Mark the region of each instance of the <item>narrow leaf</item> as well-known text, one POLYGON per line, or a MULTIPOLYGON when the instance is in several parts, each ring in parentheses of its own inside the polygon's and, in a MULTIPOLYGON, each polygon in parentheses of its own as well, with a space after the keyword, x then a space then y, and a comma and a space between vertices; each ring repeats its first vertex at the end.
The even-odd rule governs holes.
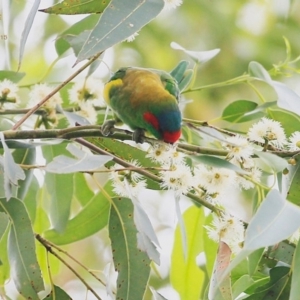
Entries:
POLYGON ((32 26, 33 24, 34 19, 39 7, 41 0, 35 0, 28 16, 26 20, 24 28, 21 36, 20 47, 19 57, 18 70, 20 69, 24 51, 26 42, 32 26))
POLYGON ((73 158, 63 155, 56 156, 51 162, 46 165, 46 171, 53 173, 60 174, 65 174, 77 172, 92 171, 98 169, 113 158, 109 156, 103 155, 95 155, 91 153, 82 150, 78 148, 72 144, 67 145, 67 150, 77 158, 73 158))
POLYGON ((198 155, 192 157, 197 161, 205 164, 211 166, 218 168, 224 168, 229 169, 238 173, 243 174, 249 174, 246 171, 233 164, 228 161, 225 160, 218 157, 207 155, 198 155))
MULTIPOLYGON (((102 193, 97 193, 99 194, 94 195, 78 214, 67 222, 66 227, 64 232, 60 234, 60 233, 53 229, 49 230, 44 233, 44 237, 49 240, 58 245, 62 245, 72 243, 83 239, 97 232, 102 229, 106 226, 108 222, 108 218, 109 214, 110 204, 106 198, 102 193)), ((109 184, 104 188, 106 192, 111 192, 111 187, 109 184)))
POLYGON ((133 0, 129 1, 117 0, 112 0, 103 13, 98 23, 91 33, 89 37, 78 56, 77 62, 90 58, 116 44, 124 40, 139 30, 157 16, 164 7, 164 1, 160 0, 133 0))
POLYGON ((257 62, 253 61, 249 63, 248 70, 251 76, 256 77, 256 78, 264 81, 268 83, 271 83, 272 80, 267 70, 260 64, 257 62))
POLYGON ((210 284, 208 296, 209 300, 232 300, 231 286, 231 282, 229 274, 226 275, 225 278, 221 278, 224 272, 230 263, 231 251, 228 245, 224 242, 220 241, 219 247, 214 267, 214 269, 210 284))
POLYGON ((208 61, 217 55, 220 51, 220 49, 215 49, 207 51, 194 51, 188 50, 182 47, 182 46, 175 42, 172 42, 170 47, 176 50, 180 50, 187 54, 188 55, 197 63, 204 63, 208 61))
POLYGON ((32 228, 31 223, 24 205, 21 201, 12 197, 8 203, 4 197, 0 201, 0 210, 6 213, 9 217, 11 221, 11 228, 8 241, 8 253, 11 269, 11 274, 17 289, 26 299, 39 299, 38 292, 44 290, 44 285, 41 277, 41 273, 36 256, 34 234, 32 228))
POLYGON ((78 35, 87 30, 92 30, 95 26, 99 20, 100 16, 100 14, 95 14, 97 15, 92 15, 88 16, 80 21, 76 23, 67 29, 67 30, 60 34, 60 36, 56 39, 55 44, 56 51, 58 55, 59 56, 60 56, 64 53, 70 48, 70 44, 66 41, 65 41, 64 37, 68 35, 78 36, 78 35))
POLYGON ((286 168, 288 167, 288 162, 284 159, 278 156, 271 153, 254 150, 255 155, 257 155, 262 161, 268 165, 273 169, 275 173, 281 172, 286 168))
POLYGON ((4 185, 5 195, 8 201, 11 198, 12 194, 12 185, 16 185, 18 184, 18 180, 24 180, 25 178, 25 174, 21 167, 15 163, 12 155, 9 148, 7 146, 5 142, 3 133, 1 131, 0 134, 0 138, 4 150, 4 154, 2 160, 0 156, 0 167, 2 164, 3 168, 4 178, 4 185))
POLYGON ((113 204, 112 202, 109 224, 109 233, 112 245, 113 258, 116 269, 118 271, 117 288, 118 286, 116 299, 130 300, 135 299, 142 299, 146 289, 148 280, 150 273, 150 259, 146 256, 148 255, 137 248, 137 237, 136 239, 137 232, 133 220, 133 205, 130 199, 124 198, 119 198, 112 198, 113 204))
POLYGON ((199 299, 203 288, 204 276, 203 272, 196 263, 196 258, 199 253, 203 251, 203 241, 202 237, 203 231, 204 216, 203 209, 193 206, 186 210, 183 216, 187 237, 187 254, 185 257, 184 254, 182 244, 182 239, 178 225, 175 232, 175 237, 171 259, 171 264, 170 277, 172 286, 176 289, 179 294, 181 299, 199 299))
MULTIPOLYGON (((246 118, 245 114, 255 110, 257 108, 258 104, 255 102, 247 100, 238 100, 231 103, 230 103, 224 110, 222 114, 222 119, 233 123, 239 123, 246 122, 253 119, 253 115, 247 116, 246 118)), ((258 118, 264 115, 260 112, 257 118, 258 118)))
POLYGON ((48 296, 46 296, 45 300, 72 300, 72 298, 63 290, 58 286, 54 285, 54 288, 48 296))
MULTIPOLYGON (((27 165, 31 165, 35 164, 36 160, 36 148, 21 148, 14 150, 13 155, 15 162, 19 164, 27 165)), ((21 180, 17 189, 17 193, 16 194, 18 199, 23 200, 28 190, 29 186, 31 183, 33 176, 33 169, 29 169, 31 170, 24 170, 25 178, 22 182, 21 180)))
POLYGON ((297 245, 295 253, 294 252, 293 266, 292 271, 293 269, 291 285, 291 289, 290 293, 289 300, 297 300, 299 299, 300 291, 300 283, 299 285, 300 279, 300 267, 299 269, 300 263, 300 240, 299 240, 297 245))
POLYGON ((7 79, 15 83, 18 83, 26 74, 24 73, 11 71, 3 70, 5 71, 0 71, 0 81, 7 79))
MULTIPOLYGON (((48 193, 51 200, 50 203, 50 214, 51 222, 55 230, 61 233, 63 232, 69 219, 71 202, 73 197, 74 184, 73 181, 73 174, 55 174, 47 172, 45 176, 45 182, 48 193)), ((51 162, 58 153, 66 153, 65 144, 61 144, 54 146, 46 146, 42 148, 43 153, 47 162, 51 162)))
POLYGON ((45 13, 54 14, 61 14, 70 15, 79 14, 83 14, 102 13, 103 11, 107 6, 110 1, 108 0, 76 0, 78 1, 70 0, 65 0, 51 7, 45 9, 41 9, 40 11, 45 13))

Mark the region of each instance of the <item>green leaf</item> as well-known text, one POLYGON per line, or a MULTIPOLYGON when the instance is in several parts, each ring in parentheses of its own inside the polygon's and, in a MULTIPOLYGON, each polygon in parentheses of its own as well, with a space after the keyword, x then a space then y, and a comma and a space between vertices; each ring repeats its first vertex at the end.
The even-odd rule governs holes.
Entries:
POLYGON ((19 165, 15 163, 12 155, 9 148, 8 148, 4 139, 4 136, 2 132, 0 132, 0 138, 4 150, 3 159, 0 160, 0 168, 3 169, 1 173, 3 173, 3 185, 2 190, 3 188, 5 192, 5 196, 8 200, 11 198, 12 194, 12 186, 17 186, 18 182, 19 179, 24 180, 25 178, 25 174, 24 172, 19 165))
POLYGON ((300 226, 300 208, 285 200, 281 195, 278 190, 273 189, 268 194, 253 217, 248 226, 245 235, 244 246, 242 250, 234 259, 224 274, 226 275, 243 260, 253 252, 258 249, 274 245, 291 236, 300 226))
POLYGON ((1 212, 0 213, 0 240, 1 240, 3 235, 4 235, 6 230, 9 223, 9 219, 7 215, 5 213, 1 212))
POLYGON ((262 249, 258 249, 249 255, 248 259, 248 263, 249 275, 252 276, 253 276, 255 272, 256 272, 259 265, 259 263, 264 253, 265 248, 260 248, 262 249))
POLYGON ((70 15, 79 14, 83 14, 102 13, 104 9, 105 9, 110 1, 108 0, 76 0, 78 1, 70 0, 65 0, 51 7, 44 9, 38 10, 45 13, 54 14, 61 14, 70 15))
MULTIPOLYGON (((146 157, 146 152, 130 145, 120 141, 109 138, 87 138, 87 140, 96 146, 109 152, 115 155, 120 158, 129 162, 132 160, 136 160, 144 167, 160 167, 160 165, 151 161, 151 159, 146 157)), ((160 184, 150 179, 146 179, 147 183, 147 188, 152 189, 160 190, 160 184)))
POLYGON ((300 283, 299 285, 300 279, 300 267, 299 269, 300 263, 300 240, 299 240, 297 245, 296 250, 294 254, 292 270, 293 270, 292 277, 290 295, 289 300, 297 300, 299 299, 300 291, 300 283))
POLYGON ((66 149, 76 158, 68 157, 70 156, 61 155, 54 157, 52 161, 46 165, 46 171, 49 172, 59 174, 65 174, 77 172, 83 172, 92 171, 100 168, 106 163, 112 159, 112 157, 105 155, 100 155, 94 154, 84 151, 77 147, 73 144, 69 144, 66 149))
MULTIPOLYGON (((74 189, 73 174, 54 174, 47 172, 45 176, 45 183, 49 196, 51 200, 50 205, 50 216, 52 225, 54 229, 61 233, 64 231, 68 221, 70 213, 70 208, 74 189)), ((42 148, 43 153, 47 162, 48 163, 54 159, 58 155, 64 153, 67 155, 70 153, 65 150, 65 143, 53 146, 46 146, 42 148)))
POLYGON ((36 256, 34 234, 32 228, 31 223, 24 205, 21 201, 12 197, 8 203, 4 197, 0 201, 0 210, 6 213, 9 217, 11 221, 11 228, 8 241, 8 253, 12 277, 17 289, 22 295, 28 299, 39 299, 38 292, 44 290, 44 286, 39 265, 38 264, 36 256))
MULTIPOLYGON (((36 148, 18 148, 13 152, 13 156, 16 163, 26 165, 31 165, 35 164, 36 160, 36 148)), ((25 179, 19 182, 19 185, 17 189, 17 198, 21 200, 23 200, 25 196, 32 181, 33 175, 33 169, 29 170, 24 170, 25 175, 25 179)))
MULTIPOLYGON (((1 253, 0 260, 0 285, 3 286, 8 282, 6 282, 10 277, 10 266, 8 256, 8 251, 7 247, 8 241, 9 228, 7 228, 7 229, 3 235, 1 236, 0 243, 0 255, 1 253)), ((3 214, 5 213, 0 213, 3 214)))
POLYGON ((257 62, 253 61, 251 62, 250 62, 248 67, 248 71, 251 76, 256 77, 256 78, 264 81, 271 84, 272 80, 267 70, 260 64, 257 62))
POLYGON ((274 170, 275 173, 281 172, 286 168, 288 167, 288 162, 284 159, 276 155, 271 153, 254 150, 254 154, 258 156, 262 162, 267 164, 270 168, 274 170))
POLYGON ((232 253, 231 250, 227 244, 221 241, 220 241, 215 263, 214 267, 214 271, 211 278, 209 290, 209 299, 220 300, 232 300, 231 283, 231 279, 228 273, 222 280, 222 275, 228 266, 230 262, 230 258, 232 253))
POLYGON ((130 199, 114 197, 112 200, 111 210, 109 224, 109 234, 111 240, 114 264, 118 272, 117 287, 117 292, 116 299, 130 300, 135 299, 142 299, 146 289, 148 280, 150 273, 150 260, 145 253, 138 249, 137 248, 137 232, 133 220, 133 205, 130 199))
POLYGON ((68 35, 77 36, 81 33, 87 30, 92 30, 95 26, 99 20, 100 16, 101 15, 97 14, 95 15, 91 15, 87 17, 76 23, 69 28, 65 31, 56 39, 55 44, 56 51, 59 56, 60 56, 70 48, 70 44, 64 38, 68 35))
POLYGON ((160 13, 164 6, 164 0, 133 0, 129 1, 117 0, 112 0, 103 13, 98 23, 91 33, 89 37, 78 56, 77 62, 90 58, 116 44, 124 40, 138 31, 160 13))
MULTIPOLYGON (((272 299, 284 300, 289 298, 289 291, 287 287, 290 278, 289 271, 290 269, 286 267, 276 267, 270 270, 270 281, 265 285, 258 287, 255 293, 250 296, 246 298, 243 299, 247 300, 274 300, 272 299)), ((299 294, 298 297, 299 299, 299 294)))
POLYGON ((271 85, 274 89, 278 96, 277 105, 281 108, 285 109, 298 115, 300 115, 300 110, 299 106, 300 100, 300 96, 295 92, 284 84, 280 82, 274 81, 272 81, 271 85))
POLYGON ((204 273, 196 264, 196 258, 203 250, 203 234, 204 216, 203 209, 195 206, 192 206, 185 212, 183 216, 187 237, 187 254, 185 258, 182 245, 182 239, 178 225, 175 232, 175 238, 171 260, 171 264, 170 277, 172 286, 176 289, 182 299, 199 299, 202 289, 203 289, 204 273))
POLYGON ((72 298, 63 290, 58 286, 54 285, 54 290, 52 290, 50 294, 43 299, 47 300, 72 300, 72 298))
POLYGON ((238 173, 243 174, 248 174, 248 172, 231 163, 230 162, 225 160, 218 157, 213 156, 209 155, 199 155, 195 156, 191 156, 198 162, 200 162, 207 165, 218 168, 224 168, 229 169, 238 173))
POLYGON ((172 42, 171 45, 172 48, 176 50, 180 50, 187 54, 190 57, 197 63, 204 63, 208 61, 217 55, 220 51, 220 49, 215 49, 207 51, 194 51, 188 50, 182 47, 182 46, 175 42, 172 42))
POLYGON ((299 129, 300 117, 294 113, 281 109, 277 109, 273 108, 268 110, 268 114, 270 118, 277 121, 281 123, 287 136, 289 136, 296 131, 300 130, 299 129))
POLYGON ((19 71, 21 64, 25 47, 27 39, 29 34, 34 20, 40 4, 41 0, 35 0, 33 4, 29 14, 26 20, 21 37, 20 46, 19 58, 18 69, 19 71))
POLYGON ((76 198, 82 206, 85 206, 90 201, 93 196, 94 198, 94 194, 87 182, 86 175, 82 173, 77 173, 75 174, 74 175, 74 194, 76 198))
POLYGON ((268 251, 264 254, 265 258, 272 260, 274 262, 280 262, 280 264, 284 264, 285 266, 289 265, 289 267, 292 263, 294 255, 295 249, 295 248, 294 244, 291 244, 287 241, 281 241, 281 242, 271 247, 269 247, 268 251))
MULTIPOLYGON (((93 196, 90 200, 76 216, 67 222, 66 227, 64 232, 60 234, 55 230, 52 229, 45 232, 44 235, 45 238, 58 245, 62 245, 67 244, 81 240, 97 232, 102 229, 107 225, 109 212, 110 204, 108 200, 104 194, 99 192, 99 193, 93 196)), ((111 187, 109 183, 104 188, 105 192, 111 193, 111 187)))
POLYGON ((298 161, 296 165, 297 166, 290 167, 289 174, 285 176, 287 176, 286 182, 287 180, 288 186, 287 199, 291 202, 299 206, 300 206, 300 161, 298 161))
POLYGON ((247 113, 251 113, 252 112, 257 108, 258 104, 255 102, 247 100, 238 100, 231 103, 224 109, 224 110, 222 114, 222 119, 233 123, 240 123, 263 117, 264 113, 260 112, 254 113, 256 114, 251 114, 247 115, 247 113))
POLYGON ((0 71, 0 81, 7 79, 15 83, 17 83, 27 74, 25 73, 21 73, 12 71, 8 71, 4 70, 6 71, 0 71))
POLYGON ((249 287, 252 285, 253 285, 254 281, 251 277, 252 276, 247 275, 243 275, 233 284, 232 289, 232 293, 233 299, 237 299, 237 297, 249 287))

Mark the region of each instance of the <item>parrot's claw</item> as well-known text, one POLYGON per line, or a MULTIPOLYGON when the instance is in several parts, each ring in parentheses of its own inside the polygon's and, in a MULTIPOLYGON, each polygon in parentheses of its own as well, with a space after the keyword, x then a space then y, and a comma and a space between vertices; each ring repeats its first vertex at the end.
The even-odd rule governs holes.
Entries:
POLYGON ((132 139, 137 143, 142 143, 140 144, 144 143, 144 139, 145 135, 144 134, 144 130, 139 128, 137 129, 133 132, 133 134, 132 139))
POLYGON ((101 131, 104 136, 110 136, 108 135, 112 134, 112 129, 113 129, 116 122, 115 120, 108 120, 110 121, 106 121, 103 125, 102 124, 101 131))

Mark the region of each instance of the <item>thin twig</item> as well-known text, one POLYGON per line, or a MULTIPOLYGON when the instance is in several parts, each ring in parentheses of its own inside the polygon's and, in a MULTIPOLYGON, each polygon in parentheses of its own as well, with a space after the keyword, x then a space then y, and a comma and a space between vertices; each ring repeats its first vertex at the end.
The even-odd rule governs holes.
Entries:
POLYGON ((97 60, 102 53, 101 51, 100 53, 96 55, 80 68, 59 85, 43 99, 37 104, 30 109, 13 127, 14 128, 11 129, 16 130, 36 111, 48 100, 54 95, 68 83, 73 79, 79 74, 96 60, 97 60))
POLYGON ((70 271, 74 273, 76 276, 86 287, 98 300, 102 300, 100 297, 92 288, 80 275, 76 270, 53 250, 51 246, 49 246, 48 241, 47 241, 38 234, 36 234, 35 237, 46 249, 47 251, 53 255, 59 260, 67 267, 68 267, 70 271))

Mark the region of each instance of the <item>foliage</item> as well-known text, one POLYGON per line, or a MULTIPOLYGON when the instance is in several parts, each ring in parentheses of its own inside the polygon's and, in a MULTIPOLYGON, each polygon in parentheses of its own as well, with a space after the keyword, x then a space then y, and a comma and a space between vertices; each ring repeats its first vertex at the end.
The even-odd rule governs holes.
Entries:
POLYGON ((296 13, 296 2, 276 14, 269 12, 271 3, 222 1, 217 7, 202 1, 200 5, 194 1, 159 0, 63 1, 46 7, 37 0, 29 4, 25 1, 14 3, 0 14, 4 29, 8 27, 6 14, 27 13, 21 36, 15 37, 12 29, 2 47, 13 56, 7 57, 0 74, 0 296, 6 299, 71 299, 80 294, 79 299, 207 299, 211 300, 248 299, 298 299, 299 291, 300 228, 299 187, 300 122, 299 96, 293 86, 298 82, 299 64, 299 46, 293 37, 300 27, 296 13), (103 100, 104 82, 108 80, 107 67, 121 68, 122 64, 170 70, 170 75, 177 81, 181 96, 179 103, 183 115, 182 134, 179 143, 170 145, 146 135, 142 145, 132 142, 133 133, 124 126, 112 128, 110 136, 104 136, 100 128, 110 115, 103 100), (43 43, 51 36, 53 49, 43 55, 40 47, 32 48, 31 32, 37 30, 37 20, 43 14, 43 43), (262 8, 269 21, 250 28, 246 17, 240 17, 252 11, 262 14, 262 8), (206 44, 215 49, 205 51, 189 50, 206 48, 206 44), (68 287, 70 277, 77 288, 68 287), (46 57, 56 55, 51 65, 46 57), (15 46, 18 37, 18 56, 15 46), (11 64, 22 72, 14 71, 11 64))

